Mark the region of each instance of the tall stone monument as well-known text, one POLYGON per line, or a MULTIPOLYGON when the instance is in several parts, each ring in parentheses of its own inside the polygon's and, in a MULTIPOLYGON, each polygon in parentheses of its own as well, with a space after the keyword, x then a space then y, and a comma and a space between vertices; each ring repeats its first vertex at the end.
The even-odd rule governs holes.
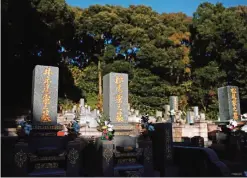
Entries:
POLYGON ((33 125, 57 125, 57 114, 58 92, 58 81, 59 71, 58 67, 36 65, 33 71, 32 97, 32 121, 33 125))
POLYGON ((109 73, 103 77, 103 110, 104 114, 110 118, 111 122, 114 126, 115 132, 116 130, 115 135, 128 135, 127 129, 128 130, 133 130, 132 126, 128 124, 128 75, 123 73, 109 73))
POLYGON ((170 96, 169 98, 170 110, 178 111, 178 96, 170 96))
POLYGON ((240 104, 239 94, 239 90, 237 86, 226 86, 224 87, 218 88, 218 92, 219 108, 220 120, 221 122, 228 121, 232 119, 236 121, 238 121, 241 119, 240 104))

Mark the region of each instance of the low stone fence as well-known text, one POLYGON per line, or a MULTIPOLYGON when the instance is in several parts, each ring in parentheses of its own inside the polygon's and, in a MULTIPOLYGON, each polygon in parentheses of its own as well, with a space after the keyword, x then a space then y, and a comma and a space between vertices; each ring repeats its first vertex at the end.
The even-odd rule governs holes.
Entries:
POLYGON ((181 125, 174 123, 173 126, 173 141, 176 142, 180 142, 184 141, 183 138, 191 138, 195 136, 199 136, 204 138, 204 142, 208 142, 209 140, 209 133, 216 132, 217 130, 217 125, 216 125, 212 123, 207 123, 206 121, 204 122, 197 122, 193 125, 185 124, 181 125))

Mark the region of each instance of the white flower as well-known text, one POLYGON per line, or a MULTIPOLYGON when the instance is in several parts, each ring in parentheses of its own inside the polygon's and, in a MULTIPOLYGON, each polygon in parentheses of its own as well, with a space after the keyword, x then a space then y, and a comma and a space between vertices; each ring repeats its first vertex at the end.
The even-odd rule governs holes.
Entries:
POLYGON ((112 132, 114 130, 112 128, 108 128, 108 131, 112 132))
POLYGON ((113 125, 109 124, 106 126, 108 127, 108 131, 112 132, 113 130, 113 125))
POLYGON ((113 128, 113 125, 109 124, 106 126, 109 128, 113 128))
POLYGON ((232 124, 235 128, 238 124, 236 121, 232 121, 231 126, 232 124))
POLYGON ((244 125, 241 129, 242 131, 247 132, 247 125, 244 125))
POLYGON ((105 121, 105 125, 107 126, 109 122, 110 121, 105 121))

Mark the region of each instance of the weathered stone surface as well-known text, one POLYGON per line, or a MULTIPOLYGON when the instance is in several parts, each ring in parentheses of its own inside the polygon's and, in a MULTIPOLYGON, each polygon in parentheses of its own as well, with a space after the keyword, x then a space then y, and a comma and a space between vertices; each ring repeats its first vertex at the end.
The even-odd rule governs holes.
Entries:
POLYGON ((32 100, 32 112, 33 120, 32 120, 34 125, 56 125, 57 123, 57 114, 58 92, 58 83, 59 69, 56 67, 46 66, 36 65, 33 72, 33 79, 32 100))
POLYGON ((237 86, 227 86, 219 88, 218 89, 218 95, 219 105, 220 121, 227 121, 231 119, 237 120, 237 121, 241 119, 240 104, 239 95, 239 91, 237 86))

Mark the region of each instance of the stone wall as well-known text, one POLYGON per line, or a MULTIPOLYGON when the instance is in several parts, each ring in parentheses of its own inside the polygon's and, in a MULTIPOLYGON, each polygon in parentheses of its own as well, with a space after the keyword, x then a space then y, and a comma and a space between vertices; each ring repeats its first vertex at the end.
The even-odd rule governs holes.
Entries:
POLYGON ((205 142, 209 141, 208 140, 208 133, 210 128, 210 133, 211 132, 217 129, 217 126, 212 124, 211 123, 209 128, 208 124, 209 125, 207 122, 198 122, 193 125, 183 124, 184 125, 179 125, 175 123, 173 125, 173 141, 176 142, 180 142, 182 141, 182 137, 187 137, 191 138, 195 136, 199 136, 203 137, 205 142))

